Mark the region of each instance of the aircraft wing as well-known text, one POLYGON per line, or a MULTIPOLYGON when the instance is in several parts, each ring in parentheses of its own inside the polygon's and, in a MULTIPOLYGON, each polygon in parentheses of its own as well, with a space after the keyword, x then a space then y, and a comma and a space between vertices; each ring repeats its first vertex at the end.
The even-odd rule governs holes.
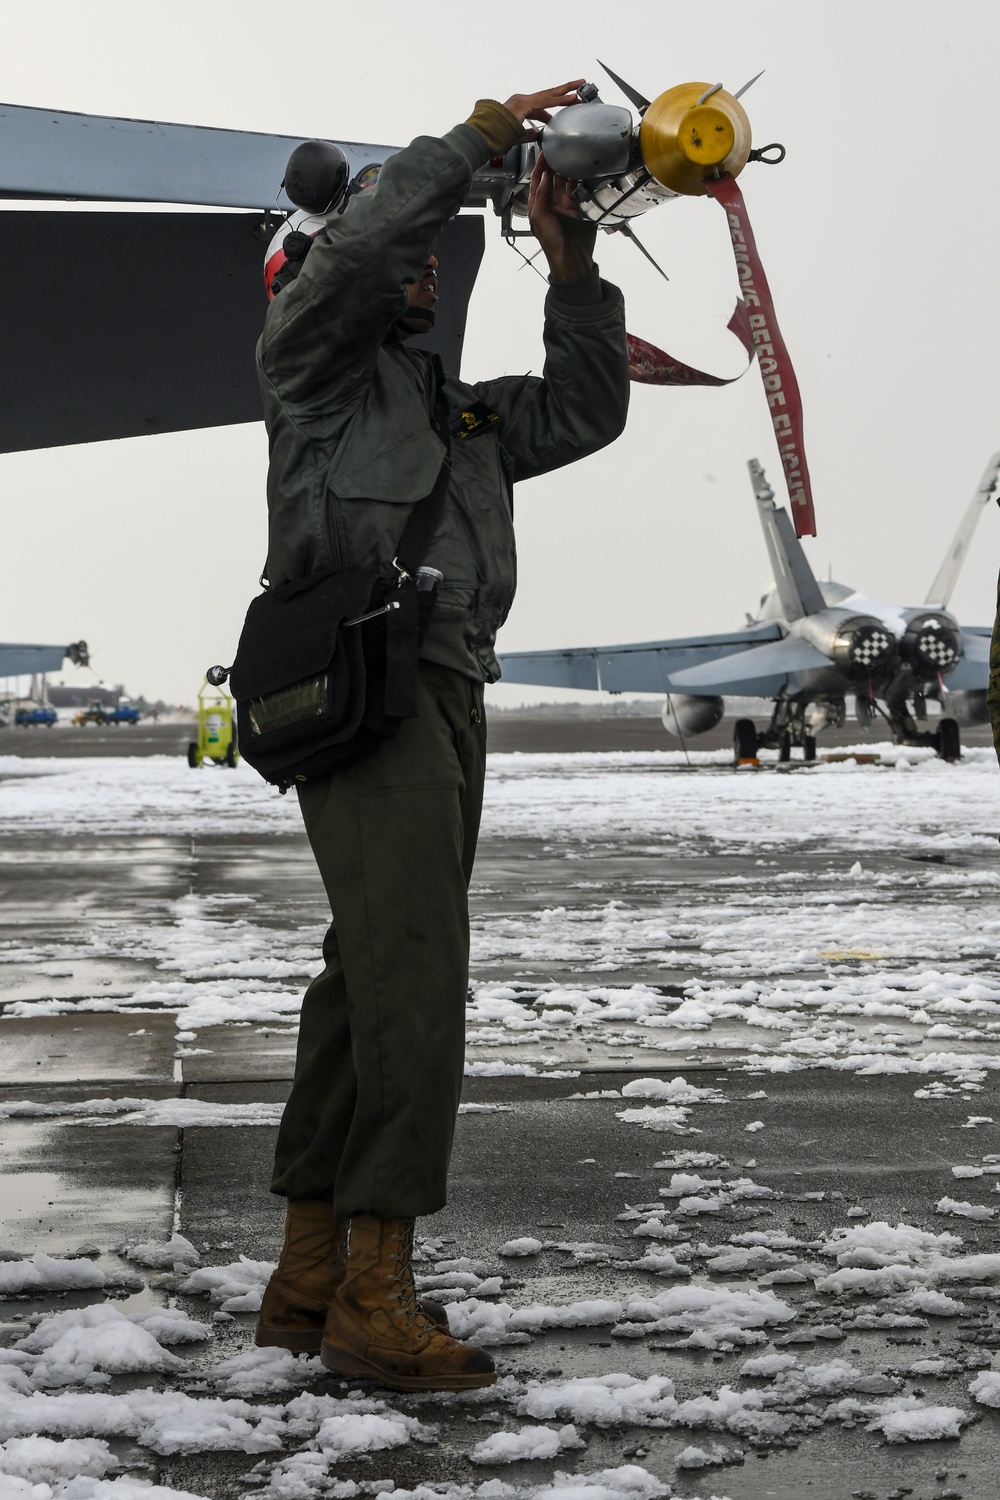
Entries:
POLYGON ((962 627, 962 656, 947 678, 946 685, 949 690, 980 691, 987 689, 989 676, 989 660, 992 631, 984 627, 962 627))
POLYGON ((39 673, 59 671, 66 656, 75 662, 86 664, 86 649, 84 643, 74 646, 54 646, 31 644, 0 643, 0 678, 23 676, 39 673))
MULTIPOLYGON (((0 104, 0 199, 79 200, 213 206, 223 212, 101 211, 82 209, 0 211, 0 258, 16 291, 4 301, 4 358, 0 365, 0 453, 261 420, 253 352, 267 311, 262 274, 264 250, 291 204, 277 192, 288 156, 302 138, 68 113, 0 104)), ((449 222, 436 249, 442 293, 434 329, 413 344, 439 354, 449 373, 459 374, 468 304, 485 245, 482 217, 461 215, 449 222)), ((393 147, 341 141, 352 173, 395 152, 393 147)))
POLYGON ((796 685, 792 680, 798 673, 832 666, 830 658, 807 641, 796 636, 790 635, 776 642, 757 646, 740 653, 715 659, 698 666, 674 672, 671 685, 678 691, 691 694, 708 693, 713 695, 738 694, 769 697, 796 685))
MULTIPOLYGON (((110 117, 0 103, 0 136, 4 147, 0 160, 0 197, 169 203, 263 210, 277 205, 286 213, 294 206, 285 196, 276 196, 289 155, 302 137, 110 117)), ((347 156, 352 176, 368 164, 384 161, 397 147, 337 141, 347 156)))
POLYGON ((685 688, 677 680, 677 673, 705 668, 717 659, 732 659, 765 643, 781 643, 781 631, 776 623, 769 622, 732 633, 605 647, 570 648, 563 650, 500 653, 503 681, 618 693, 683 691, 712 696, 718 691, 715 687, 685 688))

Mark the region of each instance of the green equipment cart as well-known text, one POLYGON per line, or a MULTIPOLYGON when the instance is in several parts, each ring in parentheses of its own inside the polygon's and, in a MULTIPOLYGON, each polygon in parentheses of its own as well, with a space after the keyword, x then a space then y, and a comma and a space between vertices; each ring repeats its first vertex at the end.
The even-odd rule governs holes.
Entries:
POLYGON ((198 738, 188 745, 188 764, 193 769, 201 767, 206 761, 219 765, 235 767, 239 759, 235 728, 234 701, 226 689, 211 686, 206 679, 198 695, 198 738))

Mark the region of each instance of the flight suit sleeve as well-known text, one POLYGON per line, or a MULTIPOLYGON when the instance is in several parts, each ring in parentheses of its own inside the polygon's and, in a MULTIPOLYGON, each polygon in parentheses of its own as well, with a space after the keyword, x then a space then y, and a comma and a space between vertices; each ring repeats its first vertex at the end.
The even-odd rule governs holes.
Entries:
POLYGON ((331 214, 313 243, 299 276, 275 298, 269 309, 259 352, 261 369, 286 403, 322 411, 355 390, 374 364, 376 353, 392 324, 405 313, 408 303, 407 285, 418 278, 446 221, 460 208, 469 191, 473 173, 489 159, 491 148, 481 131, 466 122, 440 138, 420 137, 385 161, 375 187, 357 194, 343 214, 331 214))
POLYGON ((1000 580, 998 580, 998 590, 997 613, 992 636, 989 665, 989 675, 986 701, 991 723, 995 750, 1000 762, 1000 580))
POLYGON ((617 438, 625 427, 629 397, 629 383, 623 297, 618 289, 600 278, 596 267, 578 280, 551 284, 546 300, 544 333, 545 359, 541 377, 507 377, 475 385, 477 396, 499 414, 499 440, 506 454, 514 482, 535 477, 597 451, 617 438))

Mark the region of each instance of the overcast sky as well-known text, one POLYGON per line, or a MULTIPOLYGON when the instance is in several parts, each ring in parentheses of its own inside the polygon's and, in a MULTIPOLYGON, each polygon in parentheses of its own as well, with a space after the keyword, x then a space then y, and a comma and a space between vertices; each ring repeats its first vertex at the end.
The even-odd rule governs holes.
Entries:
MULTIPOLYGON (((990 453, 1000 447, 997 176, 994 92, 1000 9, 986 0, 863 0, 719 0, 707 11, 649 0, 496 10, 443 0, 433 6, 232 0, 41 0, 6 9, 0 100, 20 104, 311 136, 401 143, 466 118, 477 96, 501 98, 583 75, 597 78, 607 101, 624 102, 595 64, 599 56, 649 97, 685 80, 723 81, 732 89, 767 69, 745 101, 757 144, 781 140, 789 153, 782 167, 749 166, 740 180, 800 386, 820 536, 805 544, 815 568, 887 601, 921 603, 990 453)), ((256 425, 0 457, 0 639, 49 642, 88 638, 99 677, 150 697, 192 702, 206 664, 230 659, 265 551, 265 433, 256 425)), ((781 500, 780 467, 760 382, 754 369, 731 388, 695 391, 634 387, 627 433, 605 453, 517 489, 520 590, 499 649, 606 644, 736 628, 756 605, 769 572, 745 465, 759 456, 781 500)), ((621 237, 599 238, 601 270, 625 290, 630 330, 717 374, 739 370, 742 353, 726 330, 736 285, 723 210, 704 198, 670 203, 639 220, 638 232, 672 278, 668 287, 621 237)), ((542 284, 502 242, 490 216, 487 253, 471 309, 463 373, 469 378, 540 369, 542 284)), ((990 507, 952 604, 966 623, 991 622, 1000 545, 1000 516, 990 507)), ((554 695, 513 687, 493 692, 497 704, 554 695)))

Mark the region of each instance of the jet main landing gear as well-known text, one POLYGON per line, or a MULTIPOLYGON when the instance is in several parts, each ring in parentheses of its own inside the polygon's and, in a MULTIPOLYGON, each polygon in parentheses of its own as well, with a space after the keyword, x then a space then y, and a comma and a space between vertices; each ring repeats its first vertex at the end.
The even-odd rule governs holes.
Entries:
POLYGON ((769 729, 759 732, 751 719, 738 719, 734 725, 734 766, 759 765, 759 750, 764 748, 777 750, 779 763, 791 763, 793 746, 801 748, 803 761, 808 764, 816 761, 816 737, 807 731, 802 708, 779 700, 769 729))

